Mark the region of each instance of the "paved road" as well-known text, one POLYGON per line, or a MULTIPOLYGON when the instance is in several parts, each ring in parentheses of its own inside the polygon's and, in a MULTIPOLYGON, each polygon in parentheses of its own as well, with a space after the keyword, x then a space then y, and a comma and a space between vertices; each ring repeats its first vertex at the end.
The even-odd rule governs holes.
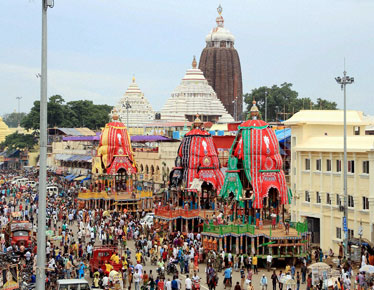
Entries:
MULTIPOLYGON (((259 269, 259 274, 253 275, 252 282, 254 289, 261 289, 260 280, 263 274, 265 274, 267 278, 268 282, 268 290, 272 290, 272 285, 270 277, 273 272, 268 272, 264 269, 259 269)), ((208 289, 206 282, 205 271, 206 264, 199 264, 199 271, 198 275, 201 279, 202 283, 201 284, 201 289, 204 290, 208 289)), ((223 279, 223 271, 220 273, 218 273, 219 281, 218 286, 215 288, 218 290, 224 290, 223 279)), ((157 271, 156 273, 157 266, 151 266, 149 262, 144 268, 144 269, 148 274, 151 269, 155 278, 157 271)), ((233 271, 233 288, 236 283, 241 281, 240 277, 240 273, 233 271)), ((179 274, 179 277, 182 282, 182 290, 185 290, 185 286, 184 281, 186 277, 185 274, 179 274)), ((128 245, 133 254, 135 251, 134 242, 129 240, 128 245)), ((306 290, 306 285, 301 283, 300 290, 306 290)), ((166 275, 166 279, 172 279, 172 275, 166 275)), ((276 269, 277 275, 280 270, 284 271, 284 267, 283 269, 276 269)), ((277 290, 279 290, 279 286, 277 284, 277 290)), ((282 290, 287 290, 284 286, 282 290)), ((296 286, 292 288, 292 289, 296 289, 296 286)), ((134 256, 132 253, 132 259, 134 256)), ((178 268, 179 271, 179 265, 178 268)))

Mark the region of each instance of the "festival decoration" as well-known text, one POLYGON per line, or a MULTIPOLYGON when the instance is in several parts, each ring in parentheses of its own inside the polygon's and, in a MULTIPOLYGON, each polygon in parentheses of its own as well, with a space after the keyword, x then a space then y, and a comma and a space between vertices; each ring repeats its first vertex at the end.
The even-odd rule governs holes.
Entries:
POLYGON ((274 132, 266 122, 258 119, 259 113, 255 100, 250 112, 252 119, 246 121, 239 126, 237 135, 230 151, 229 161, 228 162, 229 166, 224 185, 220 193, 222 197, 227 198, 231 192, 233 193, 237 201, 241 201, 244 197, 242 188, 253 191, 253 208, 259 209, 263 207, 263 199, 268 196, 270 189, 275 189, 279 195, 280 204, 289 204, 289 198, 285 177, 282 167, 282 159, 279 152, 279 146, 278 141, 274 132), (246 180, 240 180, 240 171, 237 167, 238 162, 243 166, 240 169, 244 171, 246 180), (244 183, 248 185, 244 187, 244 183))

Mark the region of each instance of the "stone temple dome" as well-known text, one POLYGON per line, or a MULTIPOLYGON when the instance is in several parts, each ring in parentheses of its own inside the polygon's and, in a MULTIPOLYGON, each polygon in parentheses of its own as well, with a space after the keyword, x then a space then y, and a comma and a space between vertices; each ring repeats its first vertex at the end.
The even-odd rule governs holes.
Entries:
POLYGON ((205 78, 203 72, 195 66, 198 66, 194 57, 191 69, 188 69, 180 84, 173 92, 161 111, 161 119, 174 122, 182 122, 186 120, 191 121, 195 119, 196 114, 199 114, 202 121, 225 123, 234 121, 231 115, 226 110, 221 102, 217 97, 213 89, 205 78))
POLYGON ((219 15, 216 19, 217 26, 212 29, 211 33, 206 36, 206 46, 203 50, 200 57, 199 68, 203 72, 205 77, 216 93, 218 98, 223 104, 228 112, 237 120, 241 118, 243 109, 242 88, 242 76, 239 56, 234 46, 235 39, 231 32, 224 27, 224 20, 221 14, 223 9, 220 5, 217 10, 219 15))
POLYGON ((120 121, 127 126, 127 112, 128 114, 128 127, 142 127, 148 123, 152 122, 155 116, 155 112, 149 102, 144 96, 144 95, 138 86, 135 81, 135 77, 133 77, 132 82, 119 102, 114 108, 117 112, 119 116, 120 121))
POLYGON ((235 41, 235 37, 233 35, 229 30, 224 27, 224 20, 221 14, 222 13, 222 9, 221 4, 217 9, 219 15, 216 19, 217 27, 213 28, 209 34, 207 35, 205 39, 207 44, 207 47, 233 47, 235 41))

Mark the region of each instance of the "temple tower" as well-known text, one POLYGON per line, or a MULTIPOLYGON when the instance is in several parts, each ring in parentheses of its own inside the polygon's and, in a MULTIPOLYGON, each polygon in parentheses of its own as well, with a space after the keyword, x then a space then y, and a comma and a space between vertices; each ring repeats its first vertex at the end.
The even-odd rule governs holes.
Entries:
POLYGON ((224 26, 224 20, 222 16, 222 8, 220 5, 217 10, 219 15, 216 19, 217 27, 213 28, 211 32, 206 37, 206 45, 201 54, 199 64, 199 69, 203 71, 205 77, 208 81, 225 107, 229 114, 233 116, 237 121, 241 116, 243 107, 242 92, 242 76, 239 56, 234 46, 235 37, 224 26))

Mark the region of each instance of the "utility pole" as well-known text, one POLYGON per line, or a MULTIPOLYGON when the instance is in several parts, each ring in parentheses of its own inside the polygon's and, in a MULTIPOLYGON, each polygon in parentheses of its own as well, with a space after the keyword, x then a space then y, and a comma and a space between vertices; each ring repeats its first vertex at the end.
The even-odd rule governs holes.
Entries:
POLYGON ((37 256, 36 279, 36 290, 45 290, 45 278, 46 242, 46 188, 47 168, 46 164, 47 158, 47 11, 48 7, 53 8, 54 4, 54 0, 42 0, 42 40, 41 63, 41 85, 40 94, 41 92, 40 101, 40 136, 39 181, 38 210, 37 245, 37 256))
POLYGON ((343 224, 345 228, 344 230, 345 232, 344 241, 345 251, 345 255, 348 259, 349 255, 348 248, 349 239, 348 234, 348 204, 347 181, 347 136, 346 113, 346 86, 347 84, 351 84, 355 81, 353 77, 348 77, 344 67, 343 78, 339 77, 335 78, 336 82, 341 85, 341 88, 344 92, 344 162, 344 179, 343 185, 344 195, 344 211, 343 224))
POLYGON ((20 99, 21 101, 22 97, 16 97, 16 98, 18 101, 18 119, 17 117, 18 121, 18 128, 20 125, 20 118, 21 120, 20 115, 20 99))
POLYGON ((265 89, 265 122, 267 122, 267 93, 268 95, 267 89, 265 89))
POLYGON ((125 107, 127 111, 127 128, 129 131, 129 110, 131 107, 131 106, 128 100, 126 100, 125 107))

